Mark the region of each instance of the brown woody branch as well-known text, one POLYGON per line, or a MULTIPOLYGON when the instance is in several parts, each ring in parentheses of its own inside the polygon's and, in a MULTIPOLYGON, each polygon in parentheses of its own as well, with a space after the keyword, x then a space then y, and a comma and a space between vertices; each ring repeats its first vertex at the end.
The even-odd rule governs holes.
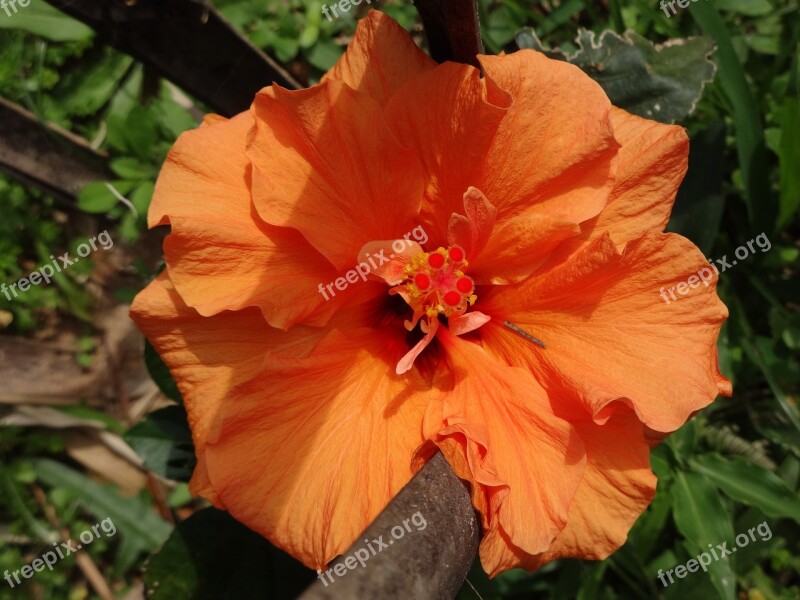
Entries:
POLYGON ((393 500, 347 552, 329 565, 334 570, 327 577, 324 573, 299 600, 346 600, 376 598, 389 599, 441 600, 455 597, 463 582, 476 554, 480 537, 480 527, 466 487, 455 475, 441 454, 437 452, 412 480, 393 500), (355 559, 347 560, 361 548, 369 549, 366 539, 377 553, 369 552, 369 558, 350 569, 355 559), (423 529, 403 525, 419 511, 427 524, 423 529), (395 540, 391 532, 395 526, 403 530, 403 535, 395 540), (391 540, 392 544, 377 551, 380 545, 371 541, 379 539, 386 544, 391 540), (340 576, 335 571, 337 565, 342 565, 339 569, 340 576))
POLYGON ((301 85, 278 63, 254 46, 221 17, 209 3, 198 0, 47 0, 50 4, 90 26, 110 45, 150 66, 224 116, 231 116, 248 108, 259 90, 273 83, 296 90, 301 85))
POLYGON ((479 67, 476 56, 483 52, 481 37, 477 0, 414 0, 425 29, 431 55, 437 62, 451 61, 465 63, 479 67))

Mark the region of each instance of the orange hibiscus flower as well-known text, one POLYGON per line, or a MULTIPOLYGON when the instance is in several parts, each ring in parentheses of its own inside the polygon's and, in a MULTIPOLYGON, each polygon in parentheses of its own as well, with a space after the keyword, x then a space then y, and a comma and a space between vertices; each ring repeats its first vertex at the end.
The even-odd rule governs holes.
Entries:
POLYGON ((179 139, 162 169, 149 215, 150 226, 171 225, 164 247, 167 269, 136 298, 132 316, 166 361, 184 396, 199 461, 190 488, 317 570, 348 547, 438 447, 470 489, 483 526, 481 561, 491 575, 516 566, 532 568, 559 557, 603 558, 619 547, 655 492, 646 433, 667 434, 731 386, 718 371, 715 341, 727 310, 707 284, 666 305, 659 294, 708 264, 698 249, 683 237, 662 233, 687 162, 688 142, 683 128, 651 122, 612 107, 600 87, 575 67, 531 51, 480 58, 484 74, 469 65, 432 62, 393 20, 374 11, 362 21, 346 53, 320 84, 297 92, 273 86, 261 90, 249 111, 228 120, 214 115, 179 139), (359 265, 368 278, 344 276, 359 265))

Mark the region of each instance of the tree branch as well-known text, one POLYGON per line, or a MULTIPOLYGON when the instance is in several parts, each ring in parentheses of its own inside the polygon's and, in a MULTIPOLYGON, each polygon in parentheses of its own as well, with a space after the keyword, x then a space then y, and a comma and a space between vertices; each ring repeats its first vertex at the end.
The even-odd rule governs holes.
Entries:
POLYGON ((476 56, 484 52, 480 34, 480 27, 477 0, 413 0, 422 20, 427 37, 431 55, 437 62, 452 61, 466 63, 480 68, 476 56))
POLYGON ((62 199, 73 199, 84 185, 93 181, 112 179, 113 175, 107 165, 107 157, 94 150, 85 140, 54 125, 42 123, 34 114, 17 105, 0 98, 0 131, 4 132, 0 138, 0 169, 13 177, 62 199))
POLYGON ((480 528, 467 488, 455 475, 441 453, 437 452, 433 457, 401 491, 345 554, 331 563, 332 570, 339 566, 340 576, 333 570, 328 577, 324 574, 301 596, 299 600, 351 600, 357 598, 436 600, 455 597, 474 559, 480 539, 480 528), (367 540, 376 553, 362 551, 361 556, 370 555, 361 563, 347 558, 368 547, 367 540), (380 539, 389 546, 378 551, 380 545, 372 541, 380 539), (423 529, 418 529, 421 519, 415 513, 420 513, 426 524, 423 529))
POLYGON ((198 0, 47 0, 50 4, 93 28, 108 44, 155 68, 165 77, 196 97, 224 116, 231 116, 248 108, 259 90, 273 83, 296 90, 301 86, 282 66, 254 46, 227 23, 209 3, 198 0))

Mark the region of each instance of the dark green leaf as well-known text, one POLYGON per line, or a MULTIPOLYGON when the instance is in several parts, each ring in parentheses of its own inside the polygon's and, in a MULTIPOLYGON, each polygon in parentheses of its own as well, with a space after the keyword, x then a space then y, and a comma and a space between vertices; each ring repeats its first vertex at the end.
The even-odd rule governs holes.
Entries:
POLYGON ((719 230, 724 206, 723 183, 724 173, 725 123, 720 121, 712 124, 692 137, 690 146, 689 165, 687 173, 679 189, 671 217, 666 230, 678 233, 693 241, 707 256, 711 251, 719 230))
MULTIPOLYGON (((691 552, 698 556, 701 552, 709 552, 709 543, 713 546, 722 543, 732 544, 734 540, 734 533, 729 513, 723 505, 713 484, 703 476, 690 472, 677 472, 673 489, 673 513, 676 526, 689 544, 691 552)), ((710 562, 708 572, 722 600, 735 600, 736 596, 735 578, 730 557, 726 556, 710 562)))
POLYGON ((690 459, 691 468, 706 477, 727 495, 737 501, 757 508, 770 517, 789 517, 800 523, 800 496, 787 487, 778 476, 762 467, 747 462, 741 457, 726 459, 717 454, 707 454, 690 459))
POLYGON ((273 600, 295 599, 315 579, 315 573, 273 546, 263 538, 235 520, 226 513, 209 507, 201 511, 179 524, 161 550, 150 558, 145 569, 145 582, 147 597, 156 600, 173 600, 183 598, 198 600, 240 599, 244 600, 266 598, 273 600))
POLYGON ((79 41, 90 39, 93 35, 93 31, 82 23, 66 15, 50 5, 44 0, 31 0, 30 5, 26 7, 17 6, 17 12, 9 16, 4 12, 0 12, 0 29, 20 29, 56 42, 79 41))
POLYGON ((196 463, 194 448, 185 410, 180 406, 169 406, 149 414, 146 419, 129 430, 125 436, 126 440, 144 461, 145 467, 169 479, 186 482, 190 479, 196 463))
POLYGON ((150 375, 164 395, 177 402, 182 403, 182 397, 174 380, 167 366, 147 339, 145 342, 144 359, 150 375))

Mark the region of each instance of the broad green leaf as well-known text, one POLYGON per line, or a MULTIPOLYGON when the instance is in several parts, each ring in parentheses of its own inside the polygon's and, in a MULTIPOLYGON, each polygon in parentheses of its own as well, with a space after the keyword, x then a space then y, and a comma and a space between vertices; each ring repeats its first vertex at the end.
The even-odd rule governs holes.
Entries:
POLYGON ((131 180, 138 180, 150 178, 154 175, 154 169, 149 165, 141 162, 134 158, 123 157, 115 159, 110 162, 110 167, 114 173, 124 179, 131 180))
POLYGON ((235 520, 224 512, 211 507, 196 513, 178 525, 161 550, 149 559, 145 568, 146 597, 155 600, 172 600, 184 598, 196 600, 267 598, 274 600, 287 600, 296 598, 315 578, 315 573, 284 553, 276 549, 263 538, 235 520))
POLYGON ((718 454, 707 454, 690 459, 690 465, 693 470, 705 476, 728 496, 737 501, 757 508, 767 515, 773 517, 789 517, 800 523, 800 496, 787 487, 785 483, 775 474, 757 465, 749 463, 740 457, 726 459, 718 454))
POLYGON ((129 444, 144 461, 145 467, 169 479, 180 481, 188 481, 191 477, 196 462, 193 444, 185 410, 182 406, 169 406, 149 414, 146 419, 129 430, 124 437, 129 444))
POLYGON ((154 512, 150 504, 137 497, 123 497, 113 485, 102 485, 89 479, 82 474, 55 461, 48 459, 39 459, 32 461, 39 479, 52 487, 65 488, 74 494, 76 501, 100 521, 109 517, 118 531, 114 537, 119 536, 119 553, 117 559, 120 570, 126 570, 134 563, 138 555, 143 552, 151 552, 166 540, 170 532, 170 526, 154 512))
POLYGON ((327 71, 336 63, 343 53, 343 49, 339 46, 329 40, 320 40, 317 44, 305 52, 306 59, 315 67, 323 71, 327 71))
POLYGON ((140 219, 144 220, 151 202, 154 191, 154 184, 150 181, 146 181, 140 185, 131 193, 130 198, 131 202, 138 212, 140 219))
MULTIPOLYGON (((730 550, 734 544, 734 533, 729 514, 722 503, 714 486, 708 479, 696 473, 690 472, 677 472, 673 489, 673 513, 676 526, 687 541, 695 557, 709 550, 709 544, 712 548, 725 542, 730 550)), ((735 600, 736 596, 735 578, 730 556, 721 557, 712 563, 706 568, 722 600, 735 600)), ((700 576, 697 572, 694 577, 700 576)))
POLYGON ((31 0, 28 7, 22 7, 17 4, 17 11, 8 16, 4 11, 0 11, 0 29, 19 29, 45 38, 49 40, 57 42, 80 41, 89 40, 94 34, 92 30, 82 23, 66 15, 50 5, 44 0, 31 0))
POLYGON ((123 134, 129 147, 137 157, 144 161, 152 160, 152 150, 158 138, 158 124, 153 113, 145 107, 139 106, 134 106, 128 114, 125 120, 123 134))
POLYGON ((136 183, 123 181, 113 181, 115 182, 94 182, 90 183, 83 188, 79 194, 77 202, 79 208, 86 212, 98 214, 105 214, 114 208, 120 201, 109 188, 108 183, 109 183, 122 195, 127 194, 133 187, 136 183))
POLYGON ((714 50, 713 40, 705 37, 672 40, 669 44, 655 46, 648 40, 633 31, 627 31, 623 37, 607 29, 597 39, 593 31, 580 30, 576 41, 580 50, 570 55, 557 50, 545 50, 531 28, 517 33, 517 43, 520 48, 532 48, 544 52, 549 56, 575 64, 596 81, 604 90, 613 104, 643 117, 667 123, 682 119, 693 112, 706 84, 714 80, 716 66, 708 59, 714 50))

